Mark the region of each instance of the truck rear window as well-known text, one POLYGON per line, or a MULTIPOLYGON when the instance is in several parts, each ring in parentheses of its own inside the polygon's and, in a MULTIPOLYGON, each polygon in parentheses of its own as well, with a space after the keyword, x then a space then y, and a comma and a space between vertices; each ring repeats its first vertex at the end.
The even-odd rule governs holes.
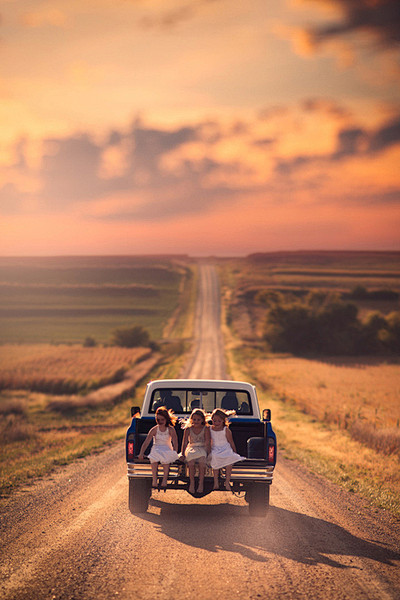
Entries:
POLYGON ((238 415, 253 415, 250 396, 248 392, 241 390, 213 390, 209 389, 205 390, 195 389, 172 389, 160 388, 153 391, 150 407, 150 412, 154 413, 159 407, 164 406, 168 409, 172 409, 177 414, 189 414, 196 408, 202 408, 207 412, 211 412, 216 408, 221 408, 227 410, 235 410, 238 415))

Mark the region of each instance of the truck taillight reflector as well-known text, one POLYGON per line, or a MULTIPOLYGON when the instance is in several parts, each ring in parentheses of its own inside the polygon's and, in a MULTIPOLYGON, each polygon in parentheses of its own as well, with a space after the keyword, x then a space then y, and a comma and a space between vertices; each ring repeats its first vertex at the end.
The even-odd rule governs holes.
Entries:
POLYGON ((274 445, 268 445, 268 462, 272 463, 273 461, 274 463, 275 453, 275 449, 274 445))
POLYGON ((132 442, 128 442, 128 455, 133 456, 134 454, 134 443, 132 442))

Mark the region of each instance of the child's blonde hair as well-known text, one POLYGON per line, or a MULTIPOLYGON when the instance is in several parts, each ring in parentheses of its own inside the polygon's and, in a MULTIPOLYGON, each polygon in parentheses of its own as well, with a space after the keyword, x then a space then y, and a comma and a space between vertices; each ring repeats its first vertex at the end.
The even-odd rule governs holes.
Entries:
POLYGON ((204 410, 200 408, 195 408, 190 415, 188 420, 184 423, 183 428, 185 429, 193 426, 193 423, 192 418, 197 415, 201 417, 203 422, 203 425, 206 426, 207 424, 207 415, 204 410))
POLYGON ((211 414, 211 421, 214 416, 219 416, 224 422, 224 426, 229 427, 229 422, 228 418, 231 414, 232 415, 236 414, 236 412, 232 410, 226 411, 220 408, 215 408, 211 414))
POLYGON ((169 410, 164 406, 157 408, 156 413, 155 412, 157 418, 157 414, 162 416, 166 419, 166 423, 167 427, 171 425, 172 426, 174 426, 177 420, 177 417, 176 417, 171 409, 169 410))

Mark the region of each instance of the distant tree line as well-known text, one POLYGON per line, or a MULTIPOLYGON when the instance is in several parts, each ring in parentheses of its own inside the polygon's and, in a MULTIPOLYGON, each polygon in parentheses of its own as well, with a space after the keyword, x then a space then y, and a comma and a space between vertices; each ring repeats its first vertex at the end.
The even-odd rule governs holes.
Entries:
POLYGON ((400 312, 396 311, 386 316, 377 311, 370 313, 363 321, 359 318, 357 306, 353 303, 344 301, 339 294, 315 291, 311 291, 304 297, 273 291, 264 291, 259 293, 257 300, 268 307, 264 331, 264 338, 271 350, 277 352, 289 352, 296 355, 351 355, 374 354, 400 354, 400 312))
MULTIPOLYGON (((148 347, 153 350, 158 350, 159 348, 158 343, 152 340, 148 331, 141 326, 134 326, 132 327, 120 328, 113 330, 111 340, 111 345, 128 348, 141 347, 148 347)), ((97 346, 97 341, 91 336, 87 336, 83 343, 83 347, 93 347, 97 346)))
POLYGON ((398 301, 400 296, 399 293, 393 290, 389 289, 385 289, 367 290, 363 285, 359 285, 354 287, 351 292, 347 293, 342 293, 342 298, 346 298, 354 300, 369 300, 394 301, 398 301))
POLYGON ((117 346, 130 348, 137 347, 148 347, 155 351, 159 348, 157 343, 151 339, 149 332, 141 326, 135 326, 131 327, 114 329, 112 339, 112 344, 117 346))

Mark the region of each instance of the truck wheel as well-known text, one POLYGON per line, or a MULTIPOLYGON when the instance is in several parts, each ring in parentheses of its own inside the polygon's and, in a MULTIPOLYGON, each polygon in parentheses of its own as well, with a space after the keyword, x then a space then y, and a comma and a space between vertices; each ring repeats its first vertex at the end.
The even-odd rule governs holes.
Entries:
POLYGON ((254 483, 251 488, 248 492, 246 496, 249 504, 249 515, 254 516, 264 517, 266 514, 269 507, 270 485, 265 483, 254 483))
POLYGON ((144 479, 135 479, 129 478, 129 509, 132 514, 143 513, 147 511, 150 495, 151 497, 151 482, 144 479))

